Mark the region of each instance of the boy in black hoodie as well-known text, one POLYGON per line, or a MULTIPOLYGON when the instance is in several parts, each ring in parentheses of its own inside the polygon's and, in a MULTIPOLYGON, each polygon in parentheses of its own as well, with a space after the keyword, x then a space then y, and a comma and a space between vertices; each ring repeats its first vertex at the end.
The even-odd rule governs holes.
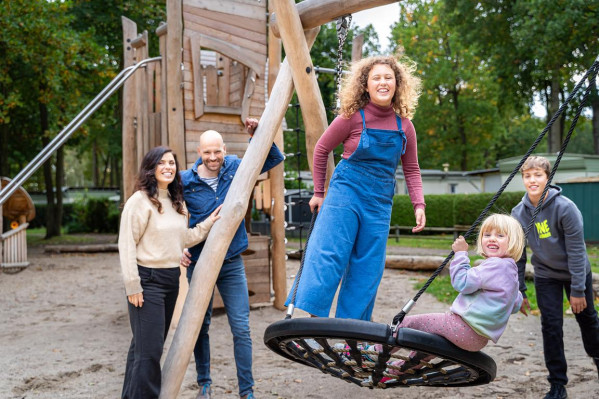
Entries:
MULTIPOLYGON (((565 386, 568 382, 563 340, 563 292, 565 291, 580 328, 585 350, 593 359, 599 370, 599 320, 594 305, 594 296, 592 286, 592 274, 584 240, 582 215, 574 203, 567 198, 561 195, 561 188, 551 185, 527 238, 527 244, 533 252, 531 259, 535 276, 534 281, 541 318, 545 363, 549 373, 548 380, 552 386, 544 399, 567 398, 565 386)), ((521 169, 524 186, 527 192, 520 203, 512 209, 512 214, 526 230, 547 183, 551 167, 549 162, 545 157, 531 156, 526 160, 521 169)), ((524 274, 527 257, 526 250, 518 263, 520 288, 524 297, 521 312, 526 315, 531 308, 525 293, 524 274)))

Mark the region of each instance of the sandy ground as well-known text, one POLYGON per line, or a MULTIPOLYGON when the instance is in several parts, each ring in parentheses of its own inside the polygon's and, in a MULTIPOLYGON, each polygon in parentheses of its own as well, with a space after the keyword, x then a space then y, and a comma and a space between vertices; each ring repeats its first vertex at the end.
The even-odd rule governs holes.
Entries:
MULTIPOLYGON (((119 398, 123 378, 126 354, 131 336, 117 254, 48 255, 35 248, 30 254, 32 266, 15 275, 0 274, 0 398, 119 398)), ((456 398, 541 398, 548 388, 543 360, 539 318, 515 315, 498 344, 491 344, 484 350, 495 359, 498 369, 496 381, 484 386, 465 388, 401 388, 386 390, 368 390, 326 375, 312 368, 296 364, 274 354, 263 343, 263 332, 269 324, 282 318, 285 314, 268 305, 251 310, 251 326, 254 348, 255 393, 258 398, 456 398)), ((213 393, 215 398, 237 398, 237 386, 231 336, 225 315, 214 316, 211 329, 213 393)), ((568 388, 570 398, 599 398, 599 385, 596 368, 584 352, 575 319, 566 317, 564 329, 570 381, 568 388)), ((413 279, 424 276, 397 270, 386 270, 375 308, 374 321, 387 323, 414 294, 413 279)), ((179 398, 195 398, 197 391, 193 360, 191 360, 180 393, 179 398)), ((446 311, 447 307, 424 293, 411 313, 446 311)), ((294 275, 300 262, 288 261, 288 275, 294 275)), ((303 316, 298 310, 295 317, 303 316)))

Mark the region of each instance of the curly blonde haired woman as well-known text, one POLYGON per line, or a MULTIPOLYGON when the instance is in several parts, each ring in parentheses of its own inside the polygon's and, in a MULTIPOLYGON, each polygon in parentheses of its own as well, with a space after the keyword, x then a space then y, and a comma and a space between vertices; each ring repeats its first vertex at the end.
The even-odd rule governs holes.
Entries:
POLYGON ((315 316, 328 317, 335 292, 341 282, 335 317, 370 320, 378 287, 384 270, 385 255, 395 184, 395 171, 400 160, 415 214, 416 225, 411 231, 419 233, 425 226, 425 205, 417 153, 417 143, 415 129, 409 118, 413 116, 420 92, 420 81, 414 74, 414 67, 391 56, 378 56, 362 59, 353 65, 351 73, 344 80, 340 95, 341 111, 319 140, 315 148, 313 165, 314 195, 310 202, 311 209, 320 213, 312 233, 305 257, 303 273, 297 291, 295 306, 315 316), (342 160, 335 169, 326 197, 324 189, 328 154, 342 142, 344 150, 342 160))

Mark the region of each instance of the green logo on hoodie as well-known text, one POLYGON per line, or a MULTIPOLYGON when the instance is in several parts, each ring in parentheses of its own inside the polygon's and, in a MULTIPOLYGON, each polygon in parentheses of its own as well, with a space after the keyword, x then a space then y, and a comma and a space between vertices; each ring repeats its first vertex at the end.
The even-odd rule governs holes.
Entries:
POLYGON ((539 237, 539 238, 543 239, 551 237, 551 233, 549 228, 548 225, 547 220, 542 221, 544 222, 537 222, 535 223, 539 237))

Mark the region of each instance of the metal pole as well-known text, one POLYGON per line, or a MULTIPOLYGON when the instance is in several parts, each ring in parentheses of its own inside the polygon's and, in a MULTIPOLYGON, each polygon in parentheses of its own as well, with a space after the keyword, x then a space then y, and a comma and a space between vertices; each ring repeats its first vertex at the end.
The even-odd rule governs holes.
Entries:
POLYGON ((139 68, 150 62, 160 61, 161 56, 146 59, 121 71, 84 109, 49 143, 46 147, 39 152, 37 156, 10 181, 0 193, 0 205, 6 202, 11 195, 69 138, 75 130, 81 126, 116 90, 139 68))

